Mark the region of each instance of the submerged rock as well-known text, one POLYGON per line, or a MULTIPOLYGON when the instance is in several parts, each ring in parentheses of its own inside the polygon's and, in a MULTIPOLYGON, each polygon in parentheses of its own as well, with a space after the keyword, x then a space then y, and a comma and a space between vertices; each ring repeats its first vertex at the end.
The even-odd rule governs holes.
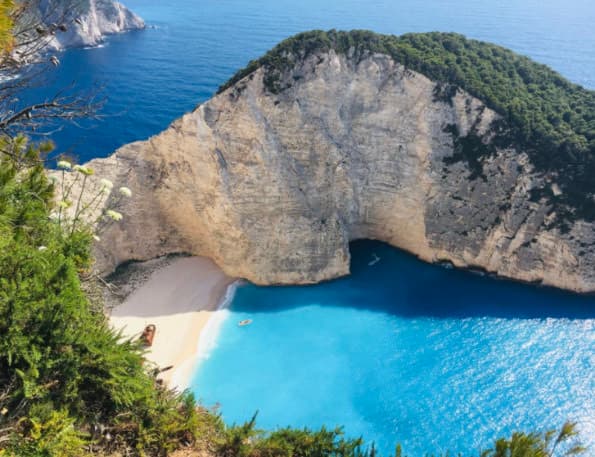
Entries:
POLYGON ((134 196, 123 203, 124 220, 108 226, 96 251, 98 269, 106 274, 125 261, 149 259, 171 253, 183 252, 211 257, 228 275, 247 279, 259 284, 306 284, 330 279, 350 273, 349 241, 366 238, 380 240, 406 250, 427 261, 485 270, 508 278, 551 285, 580 292, 595 292, 595 223, 586 219, 565 217, 564 224, 552 223, 556 216, 552 201, 535 195, 535 188, 549 188, 552 175, 537 169, 529 153, 520 146, 495 144, 488 155, 472 163, 456 159, 459 140, 474 137, 486 144, 494 144, 494 125, 503 117, 476 97, 458 87, 442 96, 443 84, 403 65, 384 52, 340 52, 331 48, 299 55, 285 72, 276 74, 272 90, 270 68, 258 63, 209 100, 150 140, 125 145, 108 158, 91 161, 99 176, 131 188, 134 196))

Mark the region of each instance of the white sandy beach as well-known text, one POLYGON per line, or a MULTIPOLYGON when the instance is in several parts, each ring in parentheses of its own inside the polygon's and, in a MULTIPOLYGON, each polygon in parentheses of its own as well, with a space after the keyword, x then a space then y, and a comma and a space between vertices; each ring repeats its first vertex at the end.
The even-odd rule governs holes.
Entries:
POLYGON ((141 334, 146 325, 153 324, 157 327, 152 347, 148 349, 147 358, 161 368, 173 365, 173 369, 160 374, 169 387, 181 389, 187 388, 197 357, 198 344, 201 331, 217 309, 233 279, 227 276, 209 259, 200 257, 178 258, 170 265, 153 273, 148 281, 131 294, 123 303, 112 310, 110 321, 116 329, 122 329, 125 336, 136 338, 141 334))

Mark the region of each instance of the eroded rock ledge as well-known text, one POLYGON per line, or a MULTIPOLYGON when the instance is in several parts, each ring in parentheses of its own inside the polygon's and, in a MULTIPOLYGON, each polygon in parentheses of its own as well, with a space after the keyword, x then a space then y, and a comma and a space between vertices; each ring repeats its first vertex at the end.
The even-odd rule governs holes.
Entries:
POLYGON ((131 188, 135 196, 124 204, 125 220, 109 226, 96 249, 97 267, 106 274, 128 259, 142 260, 179 252, 211 257, 229 276, 245 278, 259 284, 287 283, 296 284, 314 283, 349 273, 349 241, 364 238, 381 240, 408 251, 429 262, 448 261, 459 267, 481 268, 502 276, 584 292, 595 291, 595 226, 579 220, 563 232, 545 222, 552 214, 546 201, 531 199, 531 189, 547 184, 521 150, 501 149, 482 162, 481 177, 464 162, 446 160, 454 154, 453 125, 461 137, 471 133, 489 142, 490 126, 499 116, 474 97, 459 90, 448 101, 436 97, 436 84, 421 74, 408 70, 384 54, 372 54, 358 60, 331 51, 312 54, 291 71, 292 86, 276 95, 265 90, 262 67, 172 124, 166 131, 148 140, 124 146, 110 157, 90 162, 99 175, 131 188))

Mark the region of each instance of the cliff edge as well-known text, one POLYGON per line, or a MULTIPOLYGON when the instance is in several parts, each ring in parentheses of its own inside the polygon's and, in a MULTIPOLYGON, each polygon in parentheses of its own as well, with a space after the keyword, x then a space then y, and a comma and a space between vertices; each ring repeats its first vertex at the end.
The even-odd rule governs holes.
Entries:
POLYGON ((106 35, 144 28, 145 24, 142 19, 119 2, 112 0, 38 0, 36 7, 38 16, 45 24, 58 23, 63 23, 67 26, 67 30, 54 35, 48 44, 50 48, 59 49, 74 47, 95 46, 101 43, 106 35))
POLYGON ((595 161, 594 93, 571 84, 552 71, 504 49, 451 34, 425 34, 390 37, 363 32, 330 32, 305 33, 286 41, 234 77, 217 95, 152 139, 123 146, 110 157, 90 162, 97 175, 131 188, 135 197, 123 203, 124 221, 109 226, 96 249, 97 266, 105 274, 129 259, 142 260, 181 251, 211 257, 229 276, 245 278, 259 284, 312 283, 349 274, 349 241, 365 238, 381 240, 408 251, 429 262, 450 262, 459 267, 479 268, 505 277, 583 292, 595 292, 595 224, 593 215, 595 174, 589 175, 595 161), (560 121, 551 117, 549 109, 559 113, 560 121), (533 105, 546 101, 539 113, 533 105), (549 98, 541 93, 559 90, 549 98))

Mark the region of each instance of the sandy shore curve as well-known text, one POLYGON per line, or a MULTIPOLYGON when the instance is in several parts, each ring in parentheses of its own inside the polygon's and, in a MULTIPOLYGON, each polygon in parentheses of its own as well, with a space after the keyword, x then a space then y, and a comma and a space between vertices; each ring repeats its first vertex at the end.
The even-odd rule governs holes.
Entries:
POLYGON ((173 260, 169 265, 152 273, 149 279, 111 311, 110 322, 115 329, 121 330, 126 338, 138 338, 147 324, 153 324, 157 327, 152 346, 147 351, 147 359, 158 367, 163 368, 173 365, 173 368, 158 375, 169 387, 181 390, 188 388, 195 367, 198 360, 198 350, 201 333, 224 300, 231 300, 230 294, 226 294, 229 287, 235 280, 227 276, 210 259, 202 257, 186 257, 173 260))

